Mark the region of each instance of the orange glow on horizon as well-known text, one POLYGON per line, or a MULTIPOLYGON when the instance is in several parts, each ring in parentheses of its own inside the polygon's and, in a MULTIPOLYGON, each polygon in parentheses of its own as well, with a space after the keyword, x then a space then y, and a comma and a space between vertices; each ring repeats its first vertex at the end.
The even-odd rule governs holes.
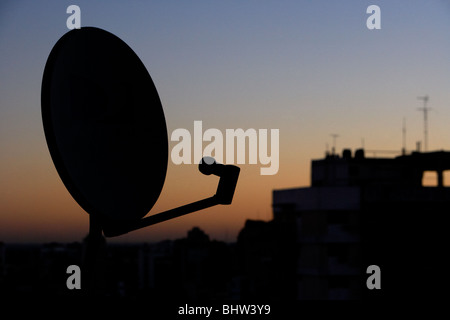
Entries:
MULTIPOLYGON (((64 186, 56 171, 46 150, 40 158, 29 158, 22 163, 16 162, 12 169, 3 175, 0 208, 1 215, 0 234, 0 241, 23 242, 56 241, 79 241, 87 235, 89 222, 88 215, 74 200, 64 186)), ((260 176, 260 165, 240 165, 241 171, 232 205, 221 205, 206 209, 114 238, 107 239, 114 242, 155 241, 184 237, 193 226, 200 226, 211 238, 231 241, 235 241, 238 233, 243 227, 246 219, 270 220, 272 216, 271 203, 272 189, 302 185, 288 180, 296 177, 286 172, 295 172, 295 165, 283 164, 278 174, 273 176, 260 176)), ((212 196, 216 190, 219 178, 215 176, 206 176, 200 173, 197 165, 174 165, 169 163, 165 184, 158 200, 148 215, 154 214, 212 196)))

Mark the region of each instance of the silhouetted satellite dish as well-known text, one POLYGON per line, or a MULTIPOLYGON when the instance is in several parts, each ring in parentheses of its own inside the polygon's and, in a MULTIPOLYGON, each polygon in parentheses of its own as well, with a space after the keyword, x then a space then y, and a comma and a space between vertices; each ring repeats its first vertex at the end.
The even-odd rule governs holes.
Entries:
POLYGON ((211 197, 144 218, 156 202, 161 192, 166 175, 168 156, 168 142, 166 125, 162 106, 154 84, 144 65, 130 47, 113 34, 97 28, 87 27, 70 31, 57 42, 51 51, 44 70, 41 96, 42 114, 45 136, 55 166, 63 182, 73 197, 89 215, 90 225, 85 256, 89 292, 95 293, 97 279, 102 274, 96 271, 97 255, 102 246, 102 232, 107 236, 116 236, 219 204, 231 204, 240 170, 237 166, 216 164, 213 158, 206 159, 199 164, 199 170, 206 175, 214 174, 220 177, 216 194, 211 197))
POLYGON ((97 28, 86 27, 70 31, 57 42, 51 52, 44 70, 41 96, 43 124, 48 146, 55 166, 66 187, 80 206, 90 214, 90 236, 98 237, 103 232, 107 236, 115 236, 219 204, 231 204, 240 170, 237 166, 218 164, 210 157, 199 165, 200 172, 208 175, 213 174, 220 177, 217 190, 214 196, 142 219, 151 209, 160 195, 166 175, 168 156, 168 142, 166 125, 162 106, 154 84, 144 65, 130 47, 113 34, 97 28))
POLYGON ((150 76, 142 62, 129 46, 115 35, 97 28, 88 27, 69 31, 56 43, 49 56, 44 72, 42 87, 42 114, 45 134, 51 155, 60 177, 75 200, 90 214, 113 220, 134 220, 144 217, 157 201, 165 181, 168 157, 168 142, 166 125, 163 110, 158 94, 150 76))

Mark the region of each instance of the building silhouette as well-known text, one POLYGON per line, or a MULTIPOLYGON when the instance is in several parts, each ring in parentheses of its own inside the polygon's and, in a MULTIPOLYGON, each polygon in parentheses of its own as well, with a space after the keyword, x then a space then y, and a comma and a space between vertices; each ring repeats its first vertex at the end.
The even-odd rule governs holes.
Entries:
POLYGON ((406 298, 419 299, 438 298, 442 295, 438 289, 448 282, 445 221, 450 207, 450 188, 445 186, 445 171, 450 169, 450 152, 443 151, 422 153, 418 152, 393 158, 367 158, 363 149, 356 150, 354 156, 348 148, 341 155, 329 154, 323 159, 311 161, 311 187, 280 190, 273 190, 274 221, 295 225, 296 286, 298 299, 401 299, 406 298), (368 289, 365 282, 369 276, 366 269, 371 265, 378 265, 381 271, 381 290, 368 289), (435 182, 431 186, 423 179, 434 173, 435 182))
MULTIPOLYGON (((368 158, 360 148, 354 154, 349 150, 344 150, 342 155, 328 154, 322 159, 311 161, 311 186, 273 191, 273 219, 269 221, 247 220, 235 243, 227 243, 211 239, 204 231, 196 227, 190 230, 184 238, 153 243, 104 243, 98 266, 95 294, 108 297, 143 297, 156 301, 216 301, 231 300, 291 302, 297 300, 375 299, 416 300, 439 299, 449 283, 447 255, 447 218, 450 202, 450 181, 446 181, 446 171, 450 171, 450 152, 415 152, 391 158, 368 158), (381 289, 369 289, 366 284, 368 277, 367 268, 372 265, 380 266, 381 273, 381 289)), ((0 298, 86 297, 86 275, 83 263, 86 253, 86 241, 72 243, 18 244, 0 243, 0 298), (70 290, 66 287, 67 267, 74 264, 82 267, 82 290, 70 290)))
POLYGON ((297 249, 294 236, 295 232, 295 226, 291 224, 286 223, 275 220, 269 221, 247 220, 244 227, 239 234, 236 245, 237 249, 237 256, 239 263, 240 286, 241 298, 246 299, 269 299, 273 301, 281 301, 292 300, 296 298, 296 289, 295 258, 297 249))

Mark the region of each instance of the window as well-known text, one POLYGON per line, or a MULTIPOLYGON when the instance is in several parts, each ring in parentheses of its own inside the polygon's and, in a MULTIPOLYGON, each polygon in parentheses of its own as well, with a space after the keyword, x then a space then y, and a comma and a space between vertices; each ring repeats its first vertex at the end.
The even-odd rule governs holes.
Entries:
POLYGON ((446 187, 450 187, 450 170, 445 170, 447 171, 443 171, 443 185, 446 187))
POLYGON ((425 171, 423 172, 422 181, 422 186, 425 187, 437 187, 438 185, 438 175, 436 171, 425 171))

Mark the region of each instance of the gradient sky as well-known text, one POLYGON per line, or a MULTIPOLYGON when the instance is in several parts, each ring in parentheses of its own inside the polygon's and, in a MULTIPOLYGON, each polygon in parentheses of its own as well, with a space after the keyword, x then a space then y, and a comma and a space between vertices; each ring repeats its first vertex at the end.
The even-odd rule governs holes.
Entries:
MULTIPOLYGON (((280 169, 276 176, 259 175, 260 165, 243 165, 233 204, 209 209, 118 237, 111 241, 151 241, 182 237, 194 226, 199 226, 214 239, 233 241, 247 219, 272 219, 271 198, 273 189, 309 186, 310 159, 322 158, 327 147, 332 145, 331 133, 339 134, 337 149, 366 147, 375 150, 400 150, 402 146, 402 120, 407 119, 407 149, 415 149, 415 142, 423 139, 423 115, 416 109, 423 106, 418 96, 429 95, 429 150, 450 148, 450 3, 437 0, 401 1, 109 1, 0 1, 0 241, 14 242, 43 241, 80 241, 88 232, 88 216, 71 197, 59 178, 46 145, 41 118, 40 93, 43 70, 50 51, 59 38, 68 31, 66 8, 73 3, 81 7, 81 26, 95 26, 113 33, 123 40, 136 52, 147 68, 156 86, 163 104, 169 135, 177 128, 185 128, 192 132, 194 120, 203 120, 203 128, 280 129, 280 169), (381 8, 381 30, 368 30, 366 8, 374 3, 381 8)), ((166 183, 158 201, 149 215, 207 197, 214 194, 218 179, 201 175, 195 165, 175 166, 169 161, 166 183)))

